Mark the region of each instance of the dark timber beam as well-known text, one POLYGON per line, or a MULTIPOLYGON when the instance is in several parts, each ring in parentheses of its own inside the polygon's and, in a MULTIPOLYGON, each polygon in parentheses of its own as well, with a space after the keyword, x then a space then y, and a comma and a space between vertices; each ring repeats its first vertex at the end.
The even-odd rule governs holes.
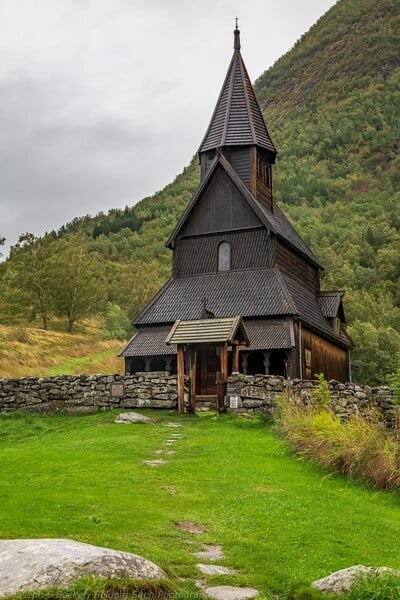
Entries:
POLYGON ((178 344, 177 351, 177 372, 178 394, 178 409, 179 413, 184 413, 184 393, 185 391, 184 386, 184 377, 185 373, 184 368, 184 347, 178 344))
POLYGON ((190 355, 190 398, 189 402, 190 404, 190 412, 194 413, 196 406, 196 369, 197 355, 197 351, 191 348, 190 355))

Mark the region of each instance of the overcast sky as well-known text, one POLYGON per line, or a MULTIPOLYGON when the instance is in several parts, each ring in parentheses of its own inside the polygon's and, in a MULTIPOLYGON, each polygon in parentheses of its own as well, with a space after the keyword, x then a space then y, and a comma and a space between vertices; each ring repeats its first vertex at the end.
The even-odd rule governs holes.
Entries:
POLYGON ((219 93, 232 53, 234 18, 239 17, 243 56, 253 81, 290 47, 333 4, 333 0, 241 0, 0 0, 0 235, 5 235, 8 243, 14 244, 21 233, 29 231, 39 235, 79 216, 130 205, 164 187, 187 165, 200 144, 219 93))

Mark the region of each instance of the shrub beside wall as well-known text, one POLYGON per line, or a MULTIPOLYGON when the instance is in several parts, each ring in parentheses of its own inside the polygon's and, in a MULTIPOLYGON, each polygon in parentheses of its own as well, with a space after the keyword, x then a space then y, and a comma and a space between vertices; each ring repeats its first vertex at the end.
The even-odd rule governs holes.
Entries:
MULTIPOLYGON (((297 380, 287 380, 282 377, 263 375, 252 376, 239 374, 228 378, 228 394, 226 400, 226 405, 229 410, 244 412, 262 411, 273 420, 276 412, 278 399, 284 394, 299 401, 302 405, 311 403, 313 390, 317 384, 313 381, 297 380)), ((330 407, 341 420, 346 421, 355 416, 369 417, 373 413, 378 413, 386 425, 392 428, 396 422, 396 405, 394 401, 394 394, 388 386, 373 387, 356 385, 351 383, 342 383, 335 381, 329 381, 328 385, 331 398, 330 407)))

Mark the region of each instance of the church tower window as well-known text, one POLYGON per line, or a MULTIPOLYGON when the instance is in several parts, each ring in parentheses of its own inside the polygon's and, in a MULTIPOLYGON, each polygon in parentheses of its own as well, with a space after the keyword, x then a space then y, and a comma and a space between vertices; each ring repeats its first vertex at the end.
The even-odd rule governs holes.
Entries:
POLYGON ((231 271, 231 247, 229 243, 224 241, 218 245, 218 271, 231 271))

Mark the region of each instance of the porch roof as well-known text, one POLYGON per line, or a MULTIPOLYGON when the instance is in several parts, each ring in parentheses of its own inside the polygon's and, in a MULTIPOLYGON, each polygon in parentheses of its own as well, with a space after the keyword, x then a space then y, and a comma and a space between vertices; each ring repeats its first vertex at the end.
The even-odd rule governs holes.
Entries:
POLYGON ((173 326, 166 339, 166 344, 195 344, 228 343, 237 342, 242 346, 249 346, 250 342, 243 322, 240 316, 235 317, 214 319, 204 319, 187 321, 177 320, 173 326))

